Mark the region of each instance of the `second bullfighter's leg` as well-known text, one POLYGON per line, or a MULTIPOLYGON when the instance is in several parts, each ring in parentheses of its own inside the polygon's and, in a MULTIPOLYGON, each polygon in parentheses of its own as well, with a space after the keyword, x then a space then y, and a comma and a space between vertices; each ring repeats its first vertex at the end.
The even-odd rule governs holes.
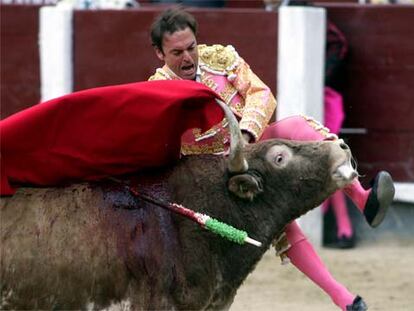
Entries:
POLYGON ((348 213, 345 196, 343 190, 338 190, 327 199, 322 205, 323 213, 326 214, 330 208, 332 209, 337 227, 336 238, 337 236, 337 244, 329 244, 341 248, 349 248, 353 246, 353 229, 350 217, 348 213))
MULTIPOLYGON (((371 183, 373 187, 365 191, 357 178, 348 186, 343 189, 347 195, 364 215, 369 225, 375 227, 381 223, 385 216, 387 210, 392 201, 394 194, 394 188, 392 179, 389 173, 381 171, 371 183)), ((336 135, 330 133, 328 129, 312 119, 302 116, 293 116, 271 124, 266 129, 261 139, 278 138, 282 138, 292 140, 304 141, 336 139, 336 135)))

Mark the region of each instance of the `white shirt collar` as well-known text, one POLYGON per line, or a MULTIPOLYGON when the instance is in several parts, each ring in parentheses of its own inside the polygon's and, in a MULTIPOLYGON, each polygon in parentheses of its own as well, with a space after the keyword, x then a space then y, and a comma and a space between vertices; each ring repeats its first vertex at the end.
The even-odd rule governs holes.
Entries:
POLYGON ((201 70, 199 65, 197 68, 195 80, 198 82, 201 82, 201 70))
MULTIPOLYGON (((166 70, 167 68, 168 73, 170 76, 175 78, 176 79, 182 80, 182 78, 175 74, 168 66, 169 65, 165 65, 166 70)), ((196 72, 196 74, 195 81, 200 82, 201 82, 201 71, 200 66, 198 66, 196 72)))

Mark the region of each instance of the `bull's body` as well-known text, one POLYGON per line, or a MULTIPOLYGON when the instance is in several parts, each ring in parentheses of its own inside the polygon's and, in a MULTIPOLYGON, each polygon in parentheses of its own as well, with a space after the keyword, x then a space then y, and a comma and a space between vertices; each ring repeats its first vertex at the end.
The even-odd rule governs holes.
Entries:
POLYGON ((225 158, 209 155, 203 155, 183 158, 174 168, 134 176, 135 186, 142 192, 164 200, 179 203, 196 211, 200 211, 248 232, 251 237, 264 243, 260 249, 249 245, 240 246, 209 233, 188 220, 136 198, 124 187, 114 182, 76 184, 65 188, 23 188, 11 198, 1 200, 1 264, 2 308, 80 309, 92 302, 97 309, 128 298, 134 309, 180 309, 189 310, 224 309, 230 306, 238 288, 270 245, 273 238, 284 230, 285 225, 319 204, 339 187, 344 185, 344 181, 333 178, 336 168, 349 160, 349 150, 331 142, 306 144, 272 140, 248 146, 245 154, 249 165, 248 180, 255 180, 258 186, 253 196, 245 194, 256 184, 238 184, 227 171, 225 158), (269 152, 276 144, 276 154, 283 154, 288 160, 280 165, 269 152))

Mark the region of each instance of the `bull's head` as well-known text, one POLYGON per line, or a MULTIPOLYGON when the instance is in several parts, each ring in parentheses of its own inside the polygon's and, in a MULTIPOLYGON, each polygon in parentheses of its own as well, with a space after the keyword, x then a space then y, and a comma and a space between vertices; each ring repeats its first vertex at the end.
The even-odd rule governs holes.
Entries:
MULTIPOLYGON (((248 168, 255 163, 249 163, 244 154, 245 150, 245 143, 240 130, 236 119, 229 107, 221 101, 217 100, 218 104, 222 107, 228 120, 230 134, 231 138, 230 151, 228 159, 228 170, 233 175, 230 179, 228 185, 231 192, 242 199, 253 200, 255 196, 263 191, 263 180, 256 172, 256 167, 248 168)), ((331 192, 348 184, 358 175, 352 165, 352 156, 349 148, 342 139, 332 141, 315 142, 315 145, 307 148, 322 149, 329 162, 329 172, 335 188, 330 190, 331 192)), ((292 148, 305 148, 306 143, 295 142, 290 144, 286 140, 282 145, 272 140, 258 144, 258 148, 262 149, 261 153, 261 157, 267 165, 269 170, 277 173, 298 159, 292 155, 292 148)), ((308 150, 307 154, 313 153, 308 150)), ((303 157, 301 161, 306 161, 303 157)), ((313 164, 318 166, 318 163, 313 164)), ((295 166, 300 168, 300 165, 295 166)))
POLYGON ((272 185, 277 185, 279 197, 282 191, 286 194, 290 193, 294 197, 304 196, 314 199, 316 205, 323 199, 316 193, 318 189, 326 189, 323 193, 327 195, 351 182, 357 175, 351 163, 351 153, 348 146, 342 140, 311 142, 288 141, 279 139, 272 139, 251 145, 245 147, 245 156, 249 165, 248 171, 235 173, 229 178, 228 187, 231 192, 240 198, 252 201, 261 192, 274 192, 272 185))

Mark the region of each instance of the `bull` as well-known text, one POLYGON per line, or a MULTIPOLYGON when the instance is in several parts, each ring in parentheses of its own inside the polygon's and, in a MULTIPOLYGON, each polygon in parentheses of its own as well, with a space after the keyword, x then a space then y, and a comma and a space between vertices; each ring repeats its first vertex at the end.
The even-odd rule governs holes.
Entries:
POLYGON ((1 271, 2 309, 86 309, 91 307, 101 309, 119 301, 128 300, 133 310, 206 310, 229 309, 237 290, 271 244, 272 240, 282 232, 287 224, 317 206, 333 192, 351 182, 357 174, 352 167, 350 150, 344 141, 300 142, 272 139, 245 146, 235 119, 227 109, 226 115, 230 122, 231 144, 229 157, 206 155, 185 156, 173 167, 136 173, 123 178, 141 192, 165 201, 178 203, 199 212, 207 214, 248 232, 251 237, 262 242, 262 247, 235 244, 204 230, 189 220, 142 200, 134 195, 123 185, 111 180, 81 183, 63 187, 45 188, 21 188, 13 197, 1 199, 1 271))

